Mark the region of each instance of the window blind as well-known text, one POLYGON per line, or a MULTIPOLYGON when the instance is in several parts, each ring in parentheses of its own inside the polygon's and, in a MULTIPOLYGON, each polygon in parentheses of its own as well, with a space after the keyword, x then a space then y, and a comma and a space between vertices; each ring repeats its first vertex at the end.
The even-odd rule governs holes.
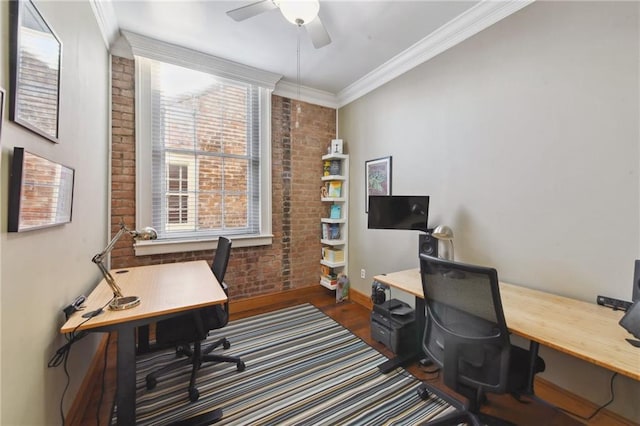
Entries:
POLYGON ((152 60, 150 64, 151 113, 152 127, 152 222, 161 238, 188 238, 209 236, 260 233, 260 190, 259 186, 260 154, 260 91, 257 86, 225 79, 191 69, 152 60))

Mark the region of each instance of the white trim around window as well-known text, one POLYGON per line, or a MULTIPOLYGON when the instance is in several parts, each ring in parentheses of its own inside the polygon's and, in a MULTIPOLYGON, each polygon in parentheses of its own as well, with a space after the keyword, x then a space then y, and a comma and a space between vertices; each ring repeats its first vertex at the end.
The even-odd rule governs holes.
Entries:
MULTIPOLYGON (((149 60, 143 57, 136 56, 136 100, 135 104, 136 122, 136 225, 139 229, 152 223, 152 128, 151 110, 150 65, 149 60)), ((242 235, 232 236, 234 247, 240 247, 270 245, 272 241, 271 158, 271 88, 261 87, 260 92, 261 123, 260 130, 260 233, 256 235, 242 235)), ((215 249, 217 245, 217 238, 194 238, 192 239, 173 239, 149 241, 137 241, 134 246, 136 256, 215 249)))

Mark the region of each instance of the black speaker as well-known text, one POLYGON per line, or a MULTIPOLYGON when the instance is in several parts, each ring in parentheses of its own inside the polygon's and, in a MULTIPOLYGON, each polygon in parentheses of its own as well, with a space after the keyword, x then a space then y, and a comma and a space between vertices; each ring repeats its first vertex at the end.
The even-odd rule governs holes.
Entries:
POLYGON ((424 253, 425 254, 433 257, 437 257, 438 253, 438 240, 432 236, 429 231, 429 233, 419 235, 419 252, 420 254, 424 253))
POLYGON ((635 265, 633 283, 632 297, 632 301, 635 302, 640 300, 640 260, 635 260, 635 265))

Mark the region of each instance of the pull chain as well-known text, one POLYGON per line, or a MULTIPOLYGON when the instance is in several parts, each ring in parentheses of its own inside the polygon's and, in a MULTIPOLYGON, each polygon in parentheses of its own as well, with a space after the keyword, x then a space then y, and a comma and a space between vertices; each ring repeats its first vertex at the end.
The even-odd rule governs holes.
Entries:
POLYGON ((300 97, 300 40, 301 24, 298 25, 297 40, 297 101, 296 114, 295 129, 299 128, 299 116, 301 112, 300 97))

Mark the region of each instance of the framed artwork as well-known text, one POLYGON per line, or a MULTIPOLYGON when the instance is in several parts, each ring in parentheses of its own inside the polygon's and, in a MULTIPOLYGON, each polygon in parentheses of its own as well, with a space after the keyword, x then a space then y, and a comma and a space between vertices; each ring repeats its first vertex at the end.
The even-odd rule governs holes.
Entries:
POLYGON ((4 104, 5 92, 1 87, 0 90, 0 140, 1 138, 2 132, 2 128, 4 117, 4 104))
POLYGON ((75 170, 71 168, 31 153, 20 147, 14 147, 9 191, 8 232, 20 232, 58 225, 71 222, 75 170))
POLYGON ((62 45, 59 39, 31 0, 12 0, 9 5, 10 15, 10 78, 11 84, 9 113, 12 121, 54 142, 58 142, 59 118, 59 97, 62 45))
POLYGON ((366 184, 365 211, 368 213, 369 195, 391 195, 392 156, 365 161, 365 180, 366 184))

